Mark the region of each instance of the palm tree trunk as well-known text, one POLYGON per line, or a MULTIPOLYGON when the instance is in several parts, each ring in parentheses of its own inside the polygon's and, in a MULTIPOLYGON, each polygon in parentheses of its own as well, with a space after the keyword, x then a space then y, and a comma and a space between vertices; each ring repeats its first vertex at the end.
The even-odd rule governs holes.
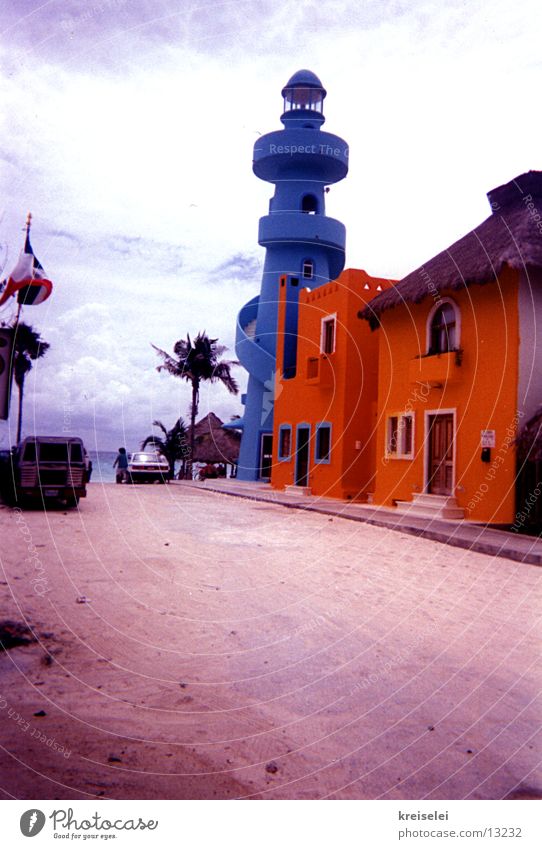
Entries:
POLYGON ((17 432, 16 443, 19 444, 21 440, 22 426, 23 401, 24 389, 24 378, 19 385, 18 383, 19 398, 18 411, 18 417, 17 432))
POLYGON ((192 385, 191 421, 190 434, 190 453, 188 463, 188 472, 189 470, 188 478, 191 479, 192 475, 193 462, 195 449, 195 425, 198 409, 198 399, 199 387, 198 382, 193 380, 192 385))

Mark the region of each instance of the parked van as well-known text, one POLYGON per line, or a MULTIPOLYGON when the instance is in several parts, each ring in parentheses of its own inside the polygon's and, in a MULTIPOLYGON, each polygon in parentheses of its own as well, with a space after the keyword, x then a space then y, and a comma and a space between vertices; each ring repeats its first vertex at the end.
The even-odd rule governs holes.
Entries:
POLYGON ((32 436, 24 439, 12 452, 10 473, 12 494, 17 504, 26 498, 57 499, 65 501, 68 506, 77 506, 80 497, 86 497, 86 484, 88 477, 88 455, 81 439, 77 437, 32 436))

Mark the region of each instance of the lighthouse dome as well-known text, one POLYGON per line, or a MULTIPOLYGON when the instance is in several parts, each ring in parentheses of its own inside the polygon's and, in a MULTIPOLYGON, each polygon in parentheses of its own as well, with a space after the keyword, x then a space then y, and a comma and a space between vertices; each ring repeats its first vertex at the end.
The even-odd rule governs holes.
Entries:
POLYGON ((284 102, 284 109, 281 121, 290 123, 293 121, 300 126, 309 127, 314 127, 324 123, 323 108, 323 101, 327 93, 318 77, 310 70, 303 69, 296 72, 290 79, 282 91, 284 102), (303 123, 299 124, 300 119, 304 119, 303 123), (305 123, 308 118, 309 123, 305 123))
POLYGON ((296 72, 290 79, 282 91, 282 95, 286 96, 286 90, 296 87, 301 87, 316 88, 320 89, 325 97, 326 92, 319 78, 311 71, 306 69, 303 69, 296 72))

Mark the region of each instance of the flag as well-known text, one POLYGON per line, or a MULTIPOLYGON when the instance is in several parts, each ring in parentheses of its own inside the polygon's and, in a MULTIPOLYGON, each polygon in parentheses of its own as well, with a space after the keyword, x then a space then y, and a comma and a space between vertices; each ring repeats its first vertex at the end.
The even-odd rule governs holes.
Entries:
POLYGON ((17 294, 18 303, 22 305, 38 305, 47 299, 53 290, 52 282, 46 278, 44 270, 32 249, 29 236, 29 223, 27 228, 25 245, 14 268, 9 277, 4 283, 4 287, 0 292, 0 306, 6 302, 11 296, 17 294))
MULTIPOLYGON (((27 227, 25 246, 18 263, 16 269, 21 266, 20 272, 22 276, 17 285, 18 293, 18 303, 24 305, 38 305, 47 299, 52 291, 52 282, 48 279, 41 264, 35 255, 31 246, 29 235, 29 227, 27 227), (31 272, 30 276, 26 275, 29 268, 31 272)), ((11 276, 13 279, 13 271, 11 276)))

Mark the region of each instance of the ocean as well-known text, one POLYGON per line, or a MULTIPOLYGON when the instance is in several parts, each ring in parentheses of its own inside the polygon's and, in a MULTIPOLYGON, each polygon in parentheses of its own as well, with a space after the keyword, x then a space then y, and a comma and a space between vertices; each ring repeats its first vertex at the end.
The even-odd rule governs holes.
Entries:
POLYGON ((117 451, 95 451, 89 450, 89 455, 91 459, 93 467, 91 479, 90 483, 115 483, 116 470, 113 467, 113 463, 117 455, 117 451))

